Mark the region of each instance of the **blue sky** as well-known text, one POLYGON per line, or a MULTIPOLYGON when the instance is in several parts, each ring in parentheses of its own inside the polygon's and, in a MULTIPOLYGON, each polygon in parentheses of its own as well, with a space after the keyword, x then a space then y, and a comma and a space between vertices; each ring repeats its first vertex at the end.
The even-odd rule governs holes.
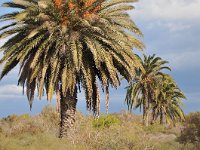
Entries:
MULTIPOLYGON (((140 54, 144 53, 149 54, 156 54, 169 61, 172 69, 171 75, 174 77, 180 87, 185 93, 188 100, 184 102, 185 104, 184 111, 187 113, 195 111, 200 111, 200 82, 199 78, 200 70, 200 12, 199 5, 200 7, 200 0, 141 0, 136 4, 134 4, 136 10, 128 12, 144 34, 142 40, 146 46, 145 52, 134 51, 140 54)), ((48 103, 44 97, 41 101, 36 98, 33 104, 32 112, 30 112, 26 95, 22 95, 22 88, 17 86, 18 67, 6 76, 0 83, 0 118, 12 114, 22 114, 24 113, 35 114, 39 113, 44 106, 49 104, 54 106, 56 103, 54 98, 51 103, 48 103)), ((110 101, 109 112, 118 112, 127 108, 124 102, 124 98, 127 91, 123 88, 127 86, 127 84, 124 80, 121 85, 117 90, 111 88, 110 95, 110 101)), ((78 96, 79 99, 78 104, 78 111, 86 112, 85 107, 84 94, 80 93, 78 96)), ((105 95, 101 94, 101 112, 105 112, 105 95)), ((0 8, 0 15, 9 11, 8 9, 4 9, 0 8)), ((1 4, 7 0, 1 0, 1 4)), ((6 41, 2 40, 1 39, 0 44, 6 41)), ((4 25, 0 22, 0 26, 4 25)), ((0 70, 1 72, 2 66, 1 65, 0 70)), ((1 53, 0 57, 2 57, 1 53)))

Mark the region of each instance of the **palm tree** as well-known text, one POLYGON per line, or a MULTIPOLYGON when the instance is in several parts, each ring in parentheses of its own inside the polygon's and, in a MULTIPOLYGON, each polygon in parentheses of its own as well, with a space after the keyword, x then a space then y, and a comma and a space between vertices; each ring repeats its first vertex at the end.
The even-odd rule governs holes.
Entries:
POLYGON ((174 124, 177 120, 181 121, 184 120, 184 113, 182 109, 181 110, 182 103, 182 99, 186 99, 185 95, 184 94, 177 85, 175 81, 172 78, 172 77, 166 74, 163 79, 162 82, 160 82, 155 90, 156 90, 155 94, 156 96, 153 106, 152 110, 153 118, 153 123, 159 116, 160 118, 160 124, 169 123, 170 123, 171 120, 174 124))
POLYGON ((169 62, 163 60, 159 57, 154 56, 156 55, 148 56, 144 55, 144 58, 141 62, 144 69, 144 71, 143 71, 140 69, 137 70, 137 74, 135 79, 130 82, 130 84, 127 88, 127 92, 125 100, 128 106, 128 109, 131 110, 134 108, 136 109, 136 108, 140 107, 140 111, 142 106, 143 108, 143 122, 145 126, 148 126, 148 122, 149 113, 151 109, 152 105, 153 100, 154 102, 155 94, 155 88, 157 83, 163 78, 164 74, 161 70, 166 69, 170 70, 170 68, 164 65, 169 62))
POLYGON ((0 64, 5 64, 1 75, 1 79, 18 64, 20 66, 18 83, 26 88, 26 92, 31 108, 36 88, 40 99, 46 91, 47 100, 51 100, 54 93, 57 92, 57 97, 60 102, 60 114, 61 118, 60 129, 60 137, 67 136, 67 131, 74 125, 77 99, 77 93, 82 87, 85 92, 87 109, 93 111, 94 115, 99 115, 100 107, 100 97, 98 83, 100 83, 103 91, 107 93, 106 100, 108 103, 108 89, 109 85, 116 88, 120 85, 119 74, 126 78, 129 82, 135 74, 135 68, 142 67, 137 57, 132 53, 132 48, 143 49, 143 44, 133 36, 132 32, 136 35, 143 35, 131 19, 126 11, 135 8, 130 4, 138 0, 13 0, 13 2, 4 3, 3 6, 11 8, 18 8, 18 11, 0 16, 1 21, 5 21, 10 20, 14 22, 1 28, 0 39, 10 37, 9 39, 1 48, 4 54, 3 58, 0 60, 0 64))

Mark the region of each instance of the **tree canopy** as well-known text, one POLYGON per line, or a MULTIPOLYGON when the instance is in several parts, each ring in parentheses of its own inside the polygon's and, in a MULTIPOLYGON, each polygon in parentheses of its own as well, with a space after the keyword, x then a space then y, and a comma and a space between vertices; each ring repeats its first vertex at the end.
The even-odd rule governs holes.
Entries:
POLYGON ((138 0, 47 0, 14 0, 11 2, 7 2, 3 4, 4 7, 17 8, 17 11, 0 16, 0 21, 6 21, 11 20, 11 23, 2 27, 1 30, 0 39, 9 38, 9 40, 2 45, 1 50, 4 55, 0 60, 0 64, 5 64, 0 77, 1 79, 16 66, 20 65, 18 84, 26 88, 26 93, 31 107, 36 89, 40 99, 46 91, 48 101, 51 100, 55 91, 63 95, 77 93, 77 89, 84 89, 86 98, 87 108, 95 113, 99 112, 99 107, 100 97, 98 83, 100 83, 103 91, 105 90, 108 96, 108 86, 117 87, 120 85, 119 75, 124 76, 129 82, 135 74, 135 68, 142 68, 139 60, 132 52, 133 49, 143 49, 144 45, 134 36, 141 36, 142 34, 130 17, 126 11, 133 9, 132 3, 138 0))

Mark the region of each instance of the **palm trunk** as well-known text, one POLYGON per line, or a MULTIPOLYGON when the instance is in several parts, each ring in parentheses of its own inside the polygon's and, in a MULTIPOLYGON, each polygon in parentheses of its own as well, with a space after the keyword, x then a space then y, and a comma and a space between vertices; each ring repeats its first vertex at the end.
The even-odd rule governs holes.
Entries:
POLYGON ((143 124, 144 126, 148 126, 149 124, 149 116, 148 109, 145 105, 143 108, 144 109, 143 112, 144 110, 143 115, 143 124))
MULTIPOLYGON (((146 126, 148 126, 149 119, 148 121, 149 118, 148 115, 148 111, 149 107, 148 109, 148 103, 147 94, 145 94, 145 100, 143 104, 143 112, 144 110, 143 115, 143 124, 146 126)), ((145 93, 146 93, 146 92, 145 91, 145 93)))
POLYGON ((69 129, 73 127, 75 120, 75 116, 77 100, 77 94, 76 89, 73 94, 67 93, 64 97, 61 91, 61 96, 60 103, 61 101, 60 110, 60 138, 67 137, 69 129))
POLYGON ((155 111, 156 110, 153 110, 152 115, 152 119, 151 124, 154 124, 156 121, 158 116, 157 115, 155 111))
POLYGON ((147 110, 146 115, 145 119, 146 117, 145 122, 145 126, 148 127, 149 125, 149 114, 147 110))
POLYGON ((163 125, 164 123, 164 115, 162 107, 161 109, 160 120, 160 124, 163 125))
POLYGON ((145 105, 143 103, 143 125, 145 125, 145 121, 146 109, 145 105))
POLYGON ((163 125, 164 124, 163 119, 163 113, 161 113, 160 118, 160 124, 163 125))
POLYGON ((56 94, 57 106, 57 110, 59 114, 60 112, 60 98, 61 100, 60 93, 61 93, 59 89, 59 85, 57 85, 56 94))
POLYGON ((148 100, 148 105, 146 109, 146 119, 145 126, 147 126, 148 128, 149 124, 149 118, 150 112, 151 104, 148 100))

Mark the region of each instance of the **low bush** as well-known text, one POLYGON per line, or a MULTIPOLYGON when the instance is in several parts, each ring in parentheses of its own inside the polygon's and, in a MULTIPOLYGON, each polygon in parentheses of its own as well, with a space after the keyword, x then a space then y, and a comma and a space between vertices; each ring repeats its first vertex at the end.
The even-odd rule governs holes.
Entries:
POLYGON ((186 119, 183 130, 182 130, 181 134, 178 139, 179 142, 182 143, 186 144, 187 143, 199 144, 199 148, 200 146, 200 118, 200 112, 194 112, 196 113, 192 113, 187 116, 186 119))
POLYGON ((13 123, 13 122, 17 121, 18 117, 17 115, 13 114, 14 115, 10 115, 7 117, 2 119, 5 121, 9 123, 13 123))
POLYGON ((57 126, 59 123, 59 115, 56 109, 56 108, 50 106, 46 106, 46 108, 45 106, 40 114, 40 117, 46 122, 50 123, 55 126, 57 126))
POLYGON ((34 116, 30 116, 26 114, 21 116, 12 115, 6 118, 0 120, 0 150, 28 150, 26 149, 33 150, 39 149, 44 150, 64 149, 77 150, 86 150, 90 149, 107 150, 107 149, 112 150, 120 149, 125 150, 142 150, 146 149, 159 150, 199 150, 200 145, 191 143, 182 144, 176 141, 175 140, 180 130, 180 126, 172 127, 172 129, 168 129, 158 124, 154 124, 153 126, 145 127, 142 124, 142 116, 136 115, 126 112, 117 113, 108 115, 107 116, 103 115, 96 121, 91 115, 86 116, 78 112, 77 111, 76 117, 76 121, 74 127, 68 131, 68 135, 67 139, 58 139, 59 125, 59 117, 56 109, 48 106, 43 109, 43 111, 38 115, 34 116), (176 132, 172 131, 173 128, 176 132))
POLYGON ((116 124, 120 125, 121 123, 121 122, 116 116, 112 115, 106 115, 108 116, 101 115, 99 119, 94 119, 93 123, 93 127, 98 128, 107 128, 115 124, 116 126, 116 124))
POLYGON ((2 127, 0 125, 0 133, 4 132, 3 131, 2 127))
POLYGON ((161 125, 157 123, 155 123, 155 124, 147 126, 148 127, 143 126, 144 130, 151 133, 156 133, 160 132, 165 133, 167 129, 162 125, 161 125))

